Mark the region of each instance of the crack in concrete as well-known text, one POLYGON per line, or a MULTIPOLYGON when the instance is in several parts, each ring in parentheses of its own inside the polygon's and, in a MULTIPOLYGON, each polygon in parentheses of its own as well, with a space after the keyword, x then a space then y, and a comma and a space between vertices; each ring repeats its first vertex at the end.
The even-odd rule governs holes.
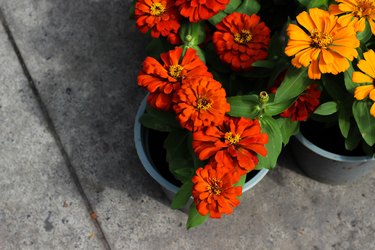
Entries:
MULTIPOLYGON (((47 128, 53 137, 62 156, 73 181, 75 184, 78 191, 82 198, 87 209, 89 214, 95 213, 91 204, 86 194, 85 193, 77 175, 75 168, 74 168, 57 132, 56 128, 41 97, 33 79, 29 71, 15 40, 7 22, 4 14, 2 9, 0 7, 0 21, 6 33, 21 66, 23 72, 27 80, 37 102, 41 110, 43 116, 47 124, 47 128)), ((91 218, 95 226, 98 231, 101 239, 106 250, 112 250, 102 228, 97 218, 91 218)), ((46 220, 49 222, 50 212, 46 220)))

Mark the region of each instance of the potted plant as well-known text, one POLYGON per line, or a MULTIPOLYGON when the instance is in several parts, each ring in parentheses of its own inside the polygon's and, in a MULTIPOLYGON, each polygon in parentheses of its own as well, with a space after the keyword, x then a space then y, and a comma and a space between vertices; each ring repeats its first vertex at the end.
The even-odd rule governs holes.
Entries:
MULTIPOLYGON (((170 134, 163 129, 150 129, 143 126, 140 121, 146 119, 149 114, 145 115, 147 104, 146 105, 147 95, 141 103, 138 109, 135 120, 134 129, 134 136, 136 149, 142 164, 148 173, 161 185, 162 189, 168 198, 172 202, 181 186, 181 181, 177 180, 172 174, 169 169, 168 164, 166 161, 167 151, 164 149, 163 144, 170 134)), ((264 169, 258 170, 254 170, 247 174, 245 183, 242 188, 242 192, 245 192, 249 190, 253 187, 267 174, 268 169, 264 169)), ((184 207, 178 206, 181 209, 186 212, 189 208, 192 202, 192 198, 191 197, 184 207)), ((189 155, 179 159, 188 162, 193 158, 189 155)), ((183 147, 187 147, 188 145, 186 141, 182 140, 182 144, 175 148, 183 147)), ((167 146, 168 152, 172 151, 167 146)), ((177 205, 172 204, 172 208, 177 205)))
MULTIPOLYGON (((347 1, 338 0, 329 2, 326 6, 332 20, 324 22, 325 27, 334 27, 332 23, 337 21, 342 28, 331 28, 324 33, 312 35, 312 40, 323 37, 320 41, 324 47, 318 60, 312 58, 309 64, 309 75, 311 79, 318 80, 322 90, 321 104, 312 116, 310 120, 305 123, 301 123, 301 131, 293 142, 292 147, 296 160, 303 171, 316 180, 332 184, 343 184, 355 181, 373 169, 375 165, 374 157, 375 131, 375 92, 374 88, 375 68, 374 38, 375 30, 375 1, 347 1), (348 32, 346 27, 351 27, 357 39, 342 38, 343 32, 348 32), (337 54, 345 55, 346 59, 338 58, 337 54)), ((309 33, 292 26, 288 31, 289 40, 292 44, 286 48, 287 53, 296 55, 291 63, 297 67, 304 67, 304 58, 307 53, 316 53, 302 45, 304 40, 303 36, 309 33)), ((304 19, 307 15, 297 17, 298 24, 308 29, 309 23, 304 19)))
MULTIPOLYGON (((321 73, 338 74, 347 70, 345 62, 354 60, 359 43, 352 26, 343 27, 327 9, 329 1, 318 0, 314 1, 231 0, 202 2, 195 0, 136 0, 133 11, 137 28, 151 37, 151 41, 146 49, 149 55, 144 61, 138 76, 138 85, 148 91, 147 109, 143 103, 139 111, 140 118, 136 120, 135 143, 142 141, 142 128, 167 132, 164 144, 168 166, 162 166, 177 179, 179 188, 172 202, 172 208, 183 208, 193 198, 187 224, 188 228, 200 225, 209 217, 218 219, 224 214, 230 214, 239 203, 246 177, 257 171, 273 169, 283 146, 287 144, 291 136, 298 133, 300 122, 308 119, 311 113, 324 114, 334 105, 326 102, 319 106, 321 100, 326 100, 324 85, 321 80, 321 73), (326 21, 331 29, 342 31, 338 38, 333 34, 326 35, 323 25, 326 21), (330 40, 345 42, 336 45, 339 52, 332 52, 330 40)), ((156 144, 148 147, 160 149, 162 144, 156 144)), ((140 158, 148 158, 142 152, 140 158)), ((160 174, 159 170, 149 172, 160 174)))

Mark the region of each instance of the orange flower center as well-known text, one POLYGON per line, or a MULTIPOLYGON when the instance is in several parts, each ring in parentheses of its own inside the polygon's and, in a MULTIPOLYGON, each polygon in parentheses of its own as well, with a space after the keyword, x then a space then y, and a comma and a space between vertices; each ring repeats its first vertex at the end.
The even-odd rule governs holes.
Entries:
POLYGON ((197 102, 196 109, 201 110, 206 110, 212 107, 212 102, 208 99, 205 97, 201 97, 197 99, 197 102))
POLYGON ((311 33, 311 40, 312 38, 311 46, 313 47, 323 49, 321 48, 327 49, 330 44, 332 44, 333 40, 333 36, 331 34, 327 34, 313 30, 311 33))
POLYGON ((214 194, 216 195, 220 195, 222 191, 221 186, 222 181, 220 180, 215 179, 217 178, 209 178, 210 182, 210 184, 207 188, 209 192, 214 194))
POLYGON ((153 3, 150 7, 150 14, 154 16, 159 16, 166 12, 166 10, 165 6, 160 3, 156 2, 158 3, 153 3))
POLYGON ((252 39, 252 35, 250 30, 244 30, 244 29, 239 32, 241 33, 238 33, 234 34, 234 38, 235 42, 242 44, 246 44, 250 42, 252 39))
POLYGON ((169 75, 178 80, 179 79, 181 78, 181 74, 183 69, 185 69, 180 65, 173 65, 169 66, 169 75))
POLYGON ((353 12, 353 15, 358 18, 366 17, 370 17, 371 15, 375 14, 375 4, 373 0, 358 0, 358 2, 353 12))
POLYGON ((241 139, 240 135, 239 134, 235 134, 235 136, 233 136, 232 132, 228 132, 225 134, 225 138, 230 144, 234 145, 238 143, 241 139))

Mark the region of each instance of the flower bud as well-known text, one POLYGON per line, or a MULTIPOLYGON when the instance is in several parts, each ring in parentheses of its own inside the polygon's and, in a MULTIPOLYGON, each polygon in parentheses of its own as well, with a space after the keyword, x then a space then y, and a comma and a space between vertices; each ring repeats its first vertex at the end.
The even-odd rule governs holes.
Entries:
POLYGON ((262 104, 266 104, 269 100, 269 96, 267 92, 265 91, 261 91, 259 95, 259 102, 262 104))
POLYGON ((190 34, 189 34, 185 36, 185 41, 187 42, 191 42, 193 38, 190 34))

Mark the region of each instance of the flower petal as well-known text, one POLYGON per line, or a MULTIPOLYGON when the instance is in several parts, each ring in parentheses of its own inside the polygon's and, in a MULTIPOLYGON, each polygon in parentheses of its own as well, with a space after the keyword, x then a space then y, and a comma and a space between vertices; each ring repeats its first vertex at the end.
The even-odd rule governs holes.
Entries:
POLYGON ((362 86, 356 87, 354 94, 354 97, 358 100, 362 100, 368 96, 370 92, 374 89, 374 86, 372 85, 366 85, 362 86))

